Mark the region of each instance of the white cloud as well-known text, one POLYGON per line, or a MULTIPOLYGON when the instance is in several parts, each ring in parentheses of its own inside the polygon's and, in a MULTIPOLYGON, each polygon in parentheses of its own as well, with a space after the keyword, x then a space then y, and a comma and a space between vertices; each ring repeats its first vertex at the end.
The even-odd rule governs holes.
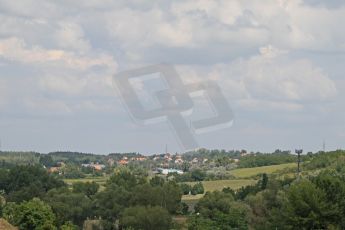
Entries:
POLYGON ((65 22, 61 22, 60 21, 59 26, 60 27, 56 33, 56 41, 58 45, 62 48, 75 50, 83 53, 89 51, 91 47, 90 43, 84 37, 84 32, 80 25, 79 25, 75 23, 65 22))
MULTIPOLYGON (((198 0, 192 1, 174 2, 167 6, 161 7, 156 4, 147 9, 125 7, 113 8, 107 13, 105 18, 110 36, 120 42, 119 46, 131 54, 129 58, 133 57, 137 60, 143 60, 148 55, 162 47, 181 47, 199 49, 205 52, 220 52, 215 48, 221 45, 227 48, 226 50, 233 49, 258 48, 266 44, 271 44, 277 47, 287 49, 301 49, 319 51, 337 51, 344 49, 345 31, 338 28, 338 22, 345 19, 345 6, 336 9, 322 8, 317 8, 304 4, 301 0, 279 1, 268 0, 255 2, 251 1, 227 1, 223 0, 215 1, 198 0), (137 55, 143 56, 141 59, 137 55)), ((193 52, 189 50, 185 52, 193 52)))
POLYGON ((40 65, 41 64, 47 66, 51 65, 60 66, 66 67, 72 69, 85 70, 92 67, 97 66, 107 66, 113 70, 116 68, 116 64, 112 57, 108 55, 103 54, 97 55, 91 57, 86 55, 79 55, 74 53, 70 51, 66 51, 61 49, 45 49, 39 46, 28 47, 24 40, 14 37, 3 39, 0 40, 0 56, 11 61, 36 65, 40 65))
MULTIPOLYGON (((74 98, 79 98, 81 104, 90 96, 103 97, 108 97, 114 95, 111 78, 115 72, 117 64, 112 56, 105 53, 93 52, 89 51, 84 53, 76 52, 72 50, 58 49, 47 49, 43 48, 38 45, 30 46, 22 39, 12 37, 10 38, 0 39, 0 57, 9 62, 5 65, 14 65, 18 68, 23 68, 30 69, 34 72, 22 78, 22 82, 27 82, 26 86, 29 87, 29 90, 18 90, 19 94, 14 96, 17 98, 31 98, 29 101, 17 100, 18 102, 22 101, 22 106, 37 112, 41 110, 38 109, 40 102, 43 110, 48 107, 48 110, 56 106, 57 110, 68 112, 79 106, 66 106, 74 98), (50 95, 49 98, 42 99, 45 95, 50 95), (53 98, 64 98, 59 101, 53 98), (47 102, 51 100, 51 105, 47 102)), ((12 87, 21 87, 22 84, 17 84, 13 81, 12 87)))
POLYGON ((68 115, 72 114, 72 109, 68 106, 66 102, 60 100, 44 98, 42 97, 30 97, 32 98, 27 98, 23 99, 24 107, 27 111, 28 114, 33 115, 37 115, 42 116, 51 115, 55 116, 60 115, 68 115))
POLYGON ((337 89, 335 83, 322 69, 318 67, 309 60, 304 58, 291 58, 288 51, 284 50, 280 50, 270 45, 259 48, 259 54, 246 58, 240 58, 231 62, 204 67, 196 66, 185 66, 179 68, 180 75, 186 83, 199 81, 205 79, 215 80, 222 88, 224 93, 229 100, 244 108, 248 108, 252 110, 259 109, 267 109, 293 111, 303 109, 305 103, 326 103, 334 100, 337 95, 337 89))
POLYGON ((253 57, 246 61, 239 61, 234 65, 241 69, 246 87, 252 98, 263 98, 281 100, 297 101, 300 102, 326 100, 333 98, 337 92, 335 84, 323 71, 307 59, 292 59, 287 55, 281 52, 275 52, 272 54, 266 52, 253 57))
MULTIPOLYGON (((312 0, 264 0, 260 1, 240 0, 225 0, 145 1, 129 0, 109 1, 81 1, 50 1, 34 0, 12 1, 0 0, 0 60, 2 64, 0 72, 0 107, 22 117, 43 114, 70 115, 87 111, 107 114, 119 106, 112 85, 112 76, 118 69, 125 70, 132 67, 166 62, 178 65, 178 70, 185 83, 198 81, 206 78, 218 81, 231 104, 245 114, 248 120, 256 124, 260 123, 252 114, 257 112, 269 117, 278 112, 308 119, 315 110, 325 110, 322 114, 333 113, 340 117, 343 113, 337 104, 342 100, 340 76, 343 72, 338 65, 333 64, 338 58, 332 54, 343 55, 345 48, 345 30, 341 29, 341 22, 345 20, 345 5, 328 1, 312 0)), ((313 122, 323 119, 315 113, 313 122)), ((269 128, 262 124, 257 127, 269 128)), ((254 125, 249 130, 256 129, 254 125)))

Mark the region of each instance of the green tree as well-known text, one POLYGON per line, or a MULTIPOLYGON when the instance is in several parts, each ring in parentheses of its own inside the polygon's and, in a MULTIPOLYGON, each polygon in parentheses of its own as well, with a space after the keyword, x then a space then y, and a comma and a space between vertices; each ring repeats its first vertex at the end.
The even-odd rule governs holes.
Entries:
POLYGON ((66 188, 67 189, 60 189, 56 190, 56 189, 49 191, 45 197, 45 201, 51 206, 57 218, 57 222, 59 226, 63 224, 68 221, 70 221, 74 224, 79 225, 77 226, 82 226, 84 221, 89 217, 91 217, 93 213, 92 202, 89 198, 82 193, 75 193, 66 188))
POLYGON ((192 195, 203 194, 204 192, 204 188, 202 183, 200 182, 197 183, 192 187, 191 192, 192 195))
POLYGON ((129 207, 129 202, 132 197, 132 193, 123 188, 113 184, 112 185, 108 185, 104 191, 98 192, 95 196, 93 201, 93 205, 95 216, 98 216, 102 218, 106 224, 112 225, 115 221, 119 219, 120 215, 125 208, 129 207))
POLYGON ((150 205, 155 206, 162 205, 163 199, 163 190, 161 186, 157 186, 153 187, 150 184, 146 183, 148 184, 139 185, 133 188, 133 192, 131 196, 130 203, 130 205, 135 206, 135 205, 148 206, 150 205))
POLYGON ((303 180, 299 182, 292 185, 288 190, 285 197, 283 197, 282 202, 282 207, 281 211, 276 213, 278 217, 277 223, 283 224, 289 229, 327 229, 332 223, 334 219, 337 215, 337 211, 334 206, 330 206, 326 199, 326 193, 320 189, 314 184, 308 180, 303 180))
MULTIPOLYGON (((0 175, 0 184, 5 192, 5 197, 7 201, 20 202, 24 200, 30 200, 35 197, 42 198, 47 191, 51 189, 65 186, 64 182, 58 179, 54 176, 47 173, 47 172, 43 167, 39 166, 18 166, 13 168, 12 168, 3 176, 0 175)), ((4 173, 2 170, 0 173, 4 173)))
POLYGON ((136 206, 125 209, 121 219, 120 220, 121 225, 125 228, 129 228, 147 230, 163 230, 170 229, 172 222, 171 217, 166 209, 157 206, 151 207, 136 206))
POLYGON ((24 230, 51 230, 56 229, 55 224, 55 216, 50 206, 45 203, 37 198, 35 198, 30 201, 25 201, 18 205, 11 205, 7 208, 5 206, 4 213, 4 217, 12 224, 19 227, 19 229, 24 230))
POLYGON ((207 192, 203 198, 198 202, 195 208, 196 215, 194 215, 189 219, 190 224, 189 229, 211 229, 210 226, 214 229, 248 229, 248 219, 249 207, 242 203, 234 201, 233 196, 229 193, 216 191, 211 193, 207 192))
POLYGON ((183 195, 187 195, 191 192, 192 188, 191 185, 185 183, 181 183, 183 184, 180 184, 181 190, 183 194, 183 195))
POLYGON ((78 226, 74 225, 72 222, 69 221, 67 222, 60 227, 60 230, 77 230, 79 229, 78 226))
POLYGON ((54 166, 54 162, 52 157, 50 156, 52 155, 41 154, 39 159, 39 163, 47 167, 51 167, 54 166))
POLYGON ((173 181, 169 181, 169 182, 164 184, 162 188, 162 207, 165 208, 172 214, 176 213, 179 208, 179 206, 181 202, 182 194, 179 185, 173 181))
POLYGON ((185 162, 182 163, 181 168, 183 172, 188 172, 190 168, 191 164, 190 166, 190 163, 185 161, 185 162))
POLYGON ((153 177, 150 181, 150 184, 153 186, 163 186, 165 182, 165 181, 162 177, 158 176, 153 177))
POLYGON ((95 195, 97 192, 99 188, 99 185, 97 183, 93 181, 94 182, 88 182, 84 183, 82 182, 77 182, 73 184, 73 192, 76 193, 82 193, 86 195, 87 197, 91 199, 93 195, 95 195))
POLYGON ((124 169, 123 169, 113 174, 107 182, 108 186, 112 184, 117 186, 122 187, 127 190, 129 190, 133 189, 136 185, 140 184, 144 184, 146 183, 146 179, 144 176, 140 175, 136 175, 128 170, 124 169))
POLYGON ((263 173, 262 176, 261 180, 259 181, 258 186, 260 190, 265 190, 267 186, 268 182, 268 177, 266 173, 263 173))
POLYGON ((206 176, 206 173, 204 172, 200 169, 196 169, 192 171, 191 174, 191 178, 195 181, 203 181, 206 176))
POLYGON ((179 185, 172 181, 169 181, 162 186, 158 186, 152 187, 149 183, 145 184, 134 187, 130 202, 132 206, 136 205, 149 206, 160 206, 167 209, 171 213, 176 213, 179 209, 182 196, 181 190, 179 185))

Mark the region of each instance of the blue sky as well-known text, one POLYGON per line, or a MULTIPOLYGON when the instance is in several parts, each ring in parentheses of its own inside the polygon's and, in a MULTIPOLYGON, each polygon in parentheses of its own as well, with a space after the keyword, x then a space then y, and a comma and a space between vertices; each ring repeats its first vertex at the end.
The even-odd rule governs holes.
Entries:
MULTIPOLYGON (((140 152, 146 154, 163 152, 167 143, 171 152, 182 151, 168 125, 163 123, 141 126, 133 123, 112 84, 112 78, 116 73, 126 70, 159 63, 169 63, 175 66, 184 83, 191 83, 203 80, 215 80, 221 87, 235 115, 232 127, 195 136, 201 147, 223 149, 246 149, 254 151, 273 151, 277 148, 291 150, 299 146, 309 151, 320 150, 325 139, 327 149, 344 148, 345 130, 344 74, 345 52, 345 30, 341 23, 345 20, 345 5, 343 1, 293 0, 262 0, 258 1, 240 0, 207 1, 203 0, 169 1, 81 1, 46 1, 36 0, 0 1, 0 135, 3 150, 31 150, 44 152, 66 150, 100 153, 119 152, 140 152)), ((202 110, 196 110, 194 116, 202 115, 202 110)))

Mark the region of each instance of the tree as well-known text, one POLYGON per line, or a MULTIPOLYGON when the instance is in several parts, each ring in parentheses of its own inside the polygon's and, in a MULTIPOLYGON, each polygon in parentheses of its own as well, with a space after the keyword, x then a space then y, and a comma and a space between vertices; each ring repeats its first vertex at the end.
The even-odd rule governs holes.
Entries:
POLYGON ((129 202, 132 197, 132 193, 123 188, 113 184, 107 186, 105 190, 97 193, 94 198, 93 203, 93 207, 95 216, 99 216, 104 220, 105 224, 113 225, 115 221, 119 219, 120 215, 125 208, 129 207, 129 202))
POLYGON ((75 225, 71 222, 70 221, 66 222, 64 225, 62 225, 60 229, 63 230, 77 230, 79 229, 78 226, 75 225))
POLYGON ((217 191, 214 192, 210 193, 211 192, 207 192, 203 198, 199 200, 195 207, 195 211, 196 213, 200 213, 200 215, 213 219, 214 215, 218 212, 227 213, 230 211, 231 202, 235 201, 231 194, 217 191))
POLYGON ((150 184, 146 183, 148 184, 138 185, 133 188, 133 192, 131 196, 130 203, 130 205, 135 206, 135 205, 148 206, 150 205, 155 206, 161 206, 163 202, 163 190, 161 186, 157 186, 153 187, 150 184))
POLYGON ((250 185, 243 187, 240 188, 236 194, 236 198, 242 200, 243 200, 249 195, 254 195, 260 191, 266 189, 268 182, 268 177, 266 173, 264 173, 263 175, 262 173, 262 178, 255 184, 257 185, 250 185))
POLYGON ((147 230, 163 230, 170 229, 172 222, 171 217, 166 209, 157 206, 151 207, 136 206, 125 209, 121 219, 120 218, 120 223, 125 229, 128 228, 147 230))
POLYGON ((313 183, 308 180, 303 180, 299 182, 292 185, 288 190, 282 200, 282 208, 280 212, 276 213, 278 219, 276 222, 283 224, 288 228, 295 229, 326 229, 330 226, 337 215, 337 211, 334 207, 329 205, 326 200, 326 193, 320 189, 316 187, 313 183))
POLYGON ((162 185, 166 182, 165 181, 162 177, 158 176, 153 177, 150 181, 150 184, 153 186, 164 186, 162 185))
POLYGON ((226 187, 222 189, 222 192, 231 194, 234 198, 236 195, 234 190, 229 187, 226 187))
POLYGON ((202 183, 200 182, 198 183, 197 183, 192 187, 191 192, 192 195, 203 194, 204 192, 204 188, 202 183))
POLYGON ((196 169, 192 171, 191 174, 191 178, 195 181, 203 181, 206 176, 206 173, 199 169, 196 169))
POLYGON ((85 176, 85 175, 82 171, 77 165, 71 164, 67 164, 63 169, 63 177, 69 179, 75 179, 84 178, 85 176))
POLYGON ((249 212, 249 207, 242 203, 234 201, 233 196, 229 193, 216 191, 211 193, 207 192, 205 196, 199 201, 195 207, 195 211, 198 215, 193 215, 189 220, 191 224, 189 229, 212 229, 211 226, 215 229, 248 229, 248 219, 247 215, 249 212))
POLYGON ((266 173, 263 173, 262 176, 261 180, 259 181, 258 186, 260 190, 265 190, 267 186, 268 182, 268 177, 266 173))
POLYGON ((131 197, 130 201, 130 205, 135 206, 135 205, 148 206, 160 206, 167 209, 171 213, 175 213, 179 210, 179 206, 181 201, 182 194, 179 186, 174 182, 170 181, 161 186, 157 186, 153 187, 149 184, 145 184, 134 187, 131 197))
MULTIPOLYGON (((5 175, 7 176, 4 177, 0 175, 0 184, 5 192, 5 197, 7 201, 13 201, 18 202, 30 200, 35 197, 42 198, 47 191, 51 189, 65 186, 64 182, 58 179, 54 176, 47 173, 47 172, 43 167, 39 166, 18 166, 10 169, 5 175)), ((2 170, 0 173, 3 173, 2 170)))
POLYGON ((45 166, 46 167, 50 167, 54 166, 54 162, 52 157, 50 156, 52 155, 41 154, 39 159, 39 163, 45 166))
POLYGON ((179 215, 180 214, 187 215, 189 212, 189 207, 185 202, 181 202, 180 207, 179 215))
POLYGON ((83 222, 89 217, 91 217, 93 213, 92 202, 89 198, 82 193, 75 193, 70 191, 70 190, 66 188, 64 189, 60 189, 56 190, 56 189, 49 191, 45 197, 45 201, 51 206, 57 218, 57 222, 59 226, 66 222, 71 221, 74 225, 82 226, 83 222))
POLYGON ((191 185, 185 183, 181 183, 183 184, 180 184, 181 190, 183 194, 183 195, 187 195, 191 192, 192 188, 191 185))
POLYGON ((180 188, 178 184, 172 181, 168 181, 170 182, 164 184, 162 188, 163 191, 162 192, 163 197, 162 198, 162 207, 165 208, 172 214, 176 213, 179 208, 179 204, 181 203, 182 194, 180 188))
POLYGON ((12 224, 19 227, 19 229, 28 230, 51 230, 56 229, 55 224, 54 226, 55 220, 55 216, 50 206, 45 203, 37 198, 35 198, 30 201, 25 201, 19 205, 15 204, 4 208, 4 217, 12 224))
POLYGON ((87 182, 85 183, 81 182, 77 182, 73 184, 73 192, 76 193, 80 193, 84 194, 89 198, 91 199, 92 196, 96 194, 99 188, 99 186, 96 182, 92 181, 94 182, 87 182))
POLYGON ((127 190, 129 190, 133 189, 136 185, 141 184, 145 184, 146 182, 146 178, 140 175, 136 175, 128 170, 124 169, 122 169, 111 176, 107 183, 108 185, 113 184, 122 187, 127 190))
POLYGON ((184 161, 181 166, 182 171, 184 172, 188 172, 190 168, 190 166, 191 166, 189 162, 184 161))

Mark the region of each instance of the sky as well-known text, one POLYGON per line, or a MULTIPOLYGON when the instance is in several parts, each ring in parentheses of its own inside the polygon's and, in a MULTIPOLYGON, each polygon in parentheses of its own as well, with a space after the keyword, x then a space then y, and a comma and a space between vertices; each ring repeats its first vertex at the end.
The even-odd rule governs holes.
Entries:
MULTIPOLYGON (((137 152, 148 154, 164 152, 167 144, 169 153, 186 151, 178 142, 167 122, 162 122, 144 125, 133 121, 113 83, 113 78, 124 71, 161 63, 167 63, 174 66, 184 84, 209 80, 216 81, 234 113, 234 119, 231 127, 194 135, 200 147, 211 149, 246 149, 250 151, 270 152, 278 149, 289 150, 302 147, 306 151, 320 151, 324 141, 328 150, 345 148, 345 81, 343 77, 345 60, 345 27, 341 25, 345 20, 345 2, 341 0, 216 0, 154 1, 124 0, 110 1, 88 0, 61 1, 45 0, 0 0, 0 129, 1 149, 45 152, 56 151, 77 151, 101 154, 116 152, 137 152)), ((187 121, 199 117, 208 116, 206 98, 195 96, 195 107, 189 116, 184 117, 187 121)), ((143 91, 142 103, 150 104, 150 93, 145 94, 145 90, 159 91, 159 84, 135 86, 138 94, 143 91)))

